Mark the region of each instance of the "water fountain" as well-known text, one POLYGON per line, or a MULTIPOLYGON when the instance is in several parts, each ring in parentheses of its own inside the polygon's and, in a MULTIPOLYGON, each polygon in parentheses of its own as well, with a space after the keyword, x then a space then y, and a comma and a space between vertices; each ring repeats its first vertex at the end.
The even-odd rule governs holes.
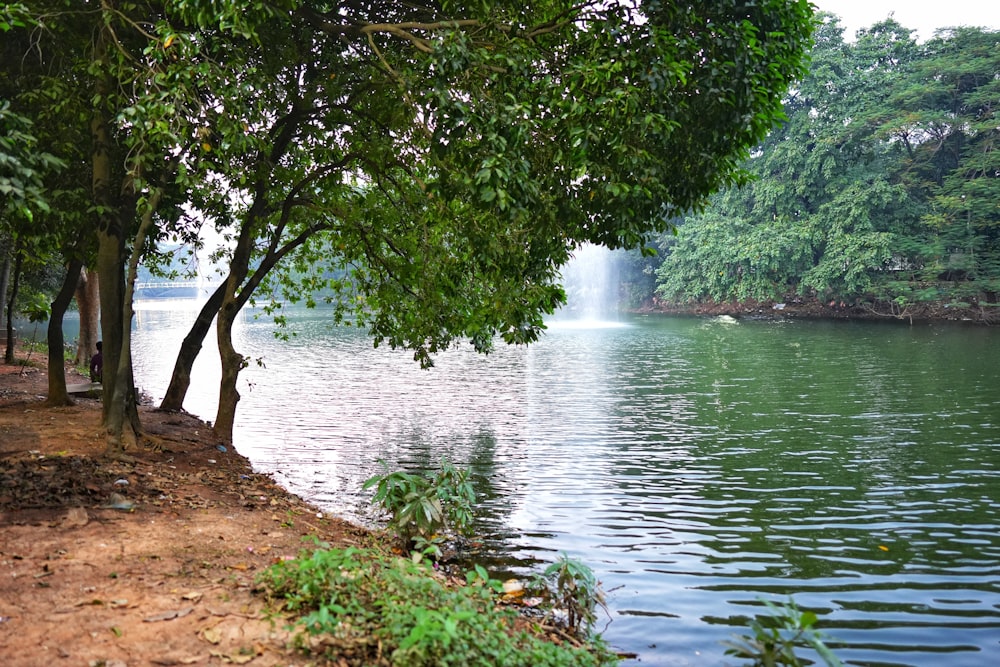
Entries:
POLYGON ((575 322, 585 326, 591 326, 603 323, 618 322, 619 278, 612 251, 603 246, 591 244, 585 244, 576 250, 568 263, 562 268, 563 284, 567 294, 567 304, 557 312, 552 319, 559 323, 575 322))

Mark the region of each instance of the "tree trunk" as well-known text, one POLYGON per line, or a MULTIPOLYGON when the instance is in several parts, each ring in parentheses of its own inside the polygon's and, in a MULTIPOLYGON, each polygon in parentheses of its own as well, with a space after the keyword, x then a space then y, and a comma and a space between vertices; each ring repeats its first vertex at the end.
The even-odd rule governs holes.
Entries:
MULTIPOLYGON (((245 225, 235 248, 231 262, 231 271, 224 286, 223 302, 218 314, 217 327, 218 344, 222 369, 218 411, 214 426, 215 435, 226 442, 231 442, 236 410, 240 397, 236 387, 239 373, 246 365, 246 358, 234 349, 232 342, 232 328, 238 314, 267 274, 283 257, 306 242, 311 236, 325 226, 317 224, 304 230, 279 249, 276 242, 261 260, 250 279, 243 283, 249 271, 249 260, 253 225, 245 225)), ((249 216, 259 215, 263 208, 256 205, 249 216)), ((280 229, 284 229, 284 220, 275 233, 280 234, 280 229)))
POLYGON ((122 321, 123 264, 121 260, 121 238, 103 230, 99 232, 98 267, 101 286, 100 292, 101 328, 103 344, 103 422, 107 430, 109 454, 122 453, 125 445, 123 438, 127 435, 123 432, 126 411, 125 400, 127 389, 119 386, 119 367, 131 363, 127 352, 123 360, 122 347, 123 340, 122 321))
MULTIPOLYGON (((6 307, 6 296, 10 278, 11 260, 11 250, 8 243, 0 246, 0 251, 3 255, 0 264, 0 315, 4 320, 5 332, 8 325, 12 328, 12 322, 6 322, 10 315, 7 311, 6 307)), ((4 354, 6 359, 6 348, 4 354)))
POLYGON ((214 428, 215 435, 221 440, 227 443, 232 443, 236 408, 241 397, 237 389, 238 375, 245 366, 245 357, 234 349, 232 341, 232 327, 241 307, 234 298, 227 298, 218 314, 217 327, 218 344, 222 368, 218 408, 214 428))
MULTIPOLYGON (((92 144, 91 164, 94 203, 99 211, 97 266, 99 281, 101 335, 103 340, 103 423, 107 431, 107 455, 120 458, 126 445, 136 441, 137 435, 133 427, 138 422, 132 374, 130 350, 122 346, 127 342, 123 335, 124 299, 125 235, 130 214, 134 220, 134 194, 128 204, 113 196, 111 187, 113 170, 110 151, 112 143, 108 116, 98 107, 91 120, 92 144)), ((104 59, 108 39, 102 30, 98 36, 95 52, 98 60, 104 59)), ((98 96, 103 97, 112 87, 105 79, 98 79, 96 86, 98 96)))
POLYGON ((205 338, 211 328, 212 322, 219 311, 225 295, 226 284, 224 283, 216 289, 203 306, 189 332, 183 341, 176 360, 168 388, 159 409, 165 411, 179 411, 183 409, 183 404, 190 385, 191 370, 196 359, 201 350, 205 338))
POLYGON ((12 365, 15 361, 15 354, 16 340, 15 331, 13 325, 13 318, 20 281, 22 262, 23 258, 18 248, 15 248, 15 259, 13 271, 13 279, 11 283, 10 293, 6 305, 7 316, 6 321, 7 346, 5 352, 5 362, 12 365))
POLYGON ((80 317, 80 333, 77 344, 75 364, 79 366, 88 364, 90 359, 96 351, 96 344, 99 339, 99 280, 96 271, 84 268, 81 272, 75 295, 77 301, 80 317))
POLYGON ((63 322, 65 313, 72 300, 82 267, 82 260, 74 259, 69 264, 63 284, 52 304, 47 332, 48 354, 48 395, 46 404, 50 406, 72 405, 67 389, 65 372, 63 322))
POLYGON ((232 442, 236 408, 240 397, 236 387, 239 374, 245 364, 245 357, 235 350, 232 341, 232 326, 244 302, 240 300, 240 289, 249 271, 249 264, 255 225, 249 222, 258 219, 263 219, 264 198, 259 196, 248 214, 248 222, 243 223, 230 263, 230 273, 224 285, 224 295, 217 319, 217 336, 221 367, 221 377, 218 409, 213 429, 216 436, 227 444, 232 442))
MULTIPOLYGON (((123 407, 110 413, 108 421, 109 440, 108 445, 108 455, 121 457, 126 446, 135 444, 141 431, 138 415, 131 354, 131 324, 133 316, 133 297, 140 251, 145 245, 147 235, 153 224, 153 216, 162 195, 162 190, 155 190, 148 199, 141 223, 132 242, 133 252, 129 260, 120 303, 120 326, 121 336, 118 346, 120 352, 117 364, 110 367, 110 371, 113 375, 112 403, 123 407)), ((102 379, 106 392, 109 373, 106 369, 102 379)), ((104 349, 108 346, 105 340, 104 349)))

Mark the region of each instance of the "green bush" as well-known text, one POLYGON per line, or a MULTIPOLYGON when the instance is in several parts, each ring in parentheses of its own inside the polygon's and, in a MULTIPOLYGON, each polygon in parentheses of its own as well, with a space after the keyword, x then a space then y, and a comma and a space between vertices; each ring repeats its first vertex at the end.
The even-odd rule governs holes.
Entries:
POLYGON ((441 545, 450 533, 466 535, 472 523, 472 511, 475 495, 467 470, 458 469, 443 459, 440 469, 432 476, 414 474, 401 471, 390 472, 385 463, 381 462, 386 472, 366 480, 363 489, 376 488, 372 503, 379 504, 389 516, 388 528, 396 533, 406 551, 414 550, 436 558, 441 556, 441 545))
POLYGON ((467 576, 466 586, 449 582, 424 561, 392 556, 378 551, 349 548, 345 549, 319 549, 304 553, 296 560, 277 563, 262 574, 259 581, 286 609, 302 616, 298 622, 300 645, 323 645, 329 657, 348 660, 352 664, 389 664, 403 667, 480 665, 485 666, 589 666, 612 665, 618 661, 598 639, 588 649, 559 645, 519 628, 517 612, 497 607, 494 599, 501 585, 479 568, 467 576), (307 641, 310 636, 323 639, 317 643, 307 641))
POLYGON ((599 582, 591 568, 581 561, 563 554, 555 562, 548 566, 536 582, 545 588, 554 608, 566 612, 566 625, 573 633, 583 637, 589 636, 597 619, 596 610, 598 606, 604 607, 604 595, 599 582))
POLYGON ((752 667, 801 667, 806 663, 796 653, 796 647, 811 647, 829 667, 843 667, 842 663, 825 644, 821 633, 814 628, 817 618, 816 614, 810 611, 802 611, 790 600, 783 605, 762 601, 772 614, 766 619, 750 619, 748 624, 754 635, 743 635, 722 643, 728 647, 725 654, 751 661, 752 667))

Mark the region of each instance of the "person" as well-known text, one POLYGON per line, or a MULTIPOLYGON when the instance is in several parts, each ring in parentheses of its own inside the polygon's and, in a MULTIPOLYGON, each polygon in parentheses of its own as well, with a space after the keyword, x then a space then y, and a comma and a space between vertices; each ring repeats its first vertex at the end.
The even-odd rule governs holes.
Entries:
POLYGON ((97 353, 92 356, 90 363, 90 377, 92 382, 97 383, 102 383, 103 366, 102 341, 98 341, 96 345, 97 349, 97 353))

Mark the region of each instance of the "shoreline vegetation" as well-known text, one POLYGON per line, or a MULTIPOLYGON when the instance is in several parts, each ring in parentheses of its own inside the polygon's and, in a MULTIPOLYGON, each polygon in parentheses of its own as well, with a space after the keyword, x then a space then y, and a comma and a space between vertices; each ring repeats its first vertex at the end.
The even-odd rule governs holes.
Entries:
MULTIPOLYGON (((101 403, 94 395, 79 395, 71 406, 47 407, 45 355, 20 347, 16 364, 0 364, 0 651, 5 667, 30 667, 58 659, 98 667, 135 667, 139 665, 248 664, 255 666, 467 664, 459 650, 480 652, 495 664, 604 665, 628 656, 613 653, 597 638, 591 643, 554 624, 518 614, 518 604, 504 604, 501 585, 478 567, 471 575, 454 575, 392 552, 392 536, 339 520, 281 487, 270 476, 254 472, 248 459, 215 440, 208 425, 187 413, 162 413, 149 406, 139 407, 144 436, 125 461, 107 459, 100 421, 101 403), (333 610, 350 614, 347 630, 321 599, 336 589, 348 597, 333 610), (288 629, 304 616, 319 635, 288 629), (429 600, 439 601, 448 612, 428 608, 429 600)), ((69 384, 86 379, 67 365, 69 384)))

